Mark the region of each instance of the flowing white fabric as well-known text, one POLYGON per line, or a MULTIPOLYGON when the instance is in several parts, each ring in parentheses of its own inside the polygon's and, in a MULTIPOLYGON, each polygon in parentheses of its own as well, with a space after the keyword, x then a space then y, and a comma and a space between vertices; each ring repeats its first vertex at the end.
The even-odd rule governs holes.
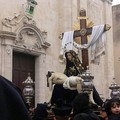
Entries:
POLYGON ((99 57, 104 51, 105 53, 105 36, 104 29, 104 25, 100 25, 98 26, 94 26, 93 29, 92 34, 88 43, 88 46, 86 47, 91 47, 91 60, 95 62, 96 59, 96 63, 99 63, 99 59, 100 61, 99 57))
POLYGON ((62 45, 60 53, 60 55, 63 55, 64 53, 64 51, 72 50, 73 48, 73 35, 74 31, 67 31, 69 32, 64 32, 63 38, 62 41, 62 45))
POLYGON ((92 34, 89 40, 88 39, 88 43, 83 45, 79 45, 75 43, 73 44, 75 45, 77 49, 86 49, 90 48, 91 50, 90 49, 91 53, 91 57, 90 55, 92 61, 97 60, 99 63, 99 59, 98 59, 101 54, 105 52, 105 36, 104 29, 104 25, 96 25, 98 26, 94 26, 92 30, 92 34))
POLYGON ((97 25, 99 26, 94 26, 92 30, 92 34, 90 38, 90 40, 88 40, 88 43, 87 48, 88 48, 96 43, 96 41, 100 39, 102 37, 104 30, 104 25, 97 25))
POLYGON ((85 48, 86 49, 95 44, 97 40, 101 37, 102 37, 102 35, 104 31, 104 25, 97 25, 99 26, 94 26, 92 30, 92 35, 91 33, 90 41, 89 39, 87 44, 79 45, 75 43, 74 43, 78 49, 84 49, 85 48))
POLYGON ((105 38, 104 29, 104 25, 96 25, 98 26, 94 26, 92 30, 92 34, 91 35, 90 40, 88 40, 88 44, 80 45, 76 44, 78 43, 73 42, 73 33, 75 32, 71 31, 65 32, 62 40, 62 45, 60 53, 60 57, 61 55, 64 56, 64 52, 70 50, 74 49, 73 48, 73 44, 77 49, 86 49, 90 48, 91 50, 91 60, 93 61, 97 58, 104 52, 105 52, 105 38))

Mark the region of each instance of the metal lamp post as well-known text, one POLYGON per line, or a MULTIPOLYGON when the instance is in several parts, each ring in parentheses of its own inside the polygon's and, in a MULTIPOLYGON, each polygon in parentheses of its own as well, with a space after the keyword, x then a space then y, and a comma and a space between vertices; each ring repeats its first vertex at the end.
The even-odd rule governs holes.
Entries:
POLYGON ((34 88, 33 90, 34 83, 30 76, 30 73, 28 73, 28 76, 26 80, 24 81, 23 82, 24 87, 23 91, 23 95, 25 99, 27 104, 30 105, 31 101, 32 97, 33 99, 34 93, 34 88))

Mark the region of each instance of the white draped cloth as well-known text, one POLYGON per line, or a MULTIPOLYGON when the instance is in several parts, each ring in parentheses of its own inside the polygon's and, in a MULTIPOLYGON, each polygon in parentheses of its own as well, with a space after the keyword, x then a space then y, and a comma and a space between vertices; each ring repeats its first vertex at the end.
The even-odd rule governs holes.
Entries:
POLYGON ((82 45, 76 44, 78 43, 73 42, 73 33, 75 32, 71 31, 65 32, 62 40, 62 45, 60 53, 60 55, 63 55, 64 57, 64 52, 69 50, 73 50, 73 43, 75 47, 76 46, 77 49, 86 49, 90 48, 91 50, 91 54, 90 56, 92 61, 94 61, 97 57, 98 59, 100 55, 105 52, 105 36, 104 29, 104 25, 96 25, 98 26, 94 26, 92 30, 92 33, 90 39, 89 39, 87 44, 82 45))
POLYGON ((92 61, 93 61, 97 59, 98 61, 96 62, 99 62, 99 59, 100 55, 105 52, 105 36, 104 29, 104 25, 97 25, 99 26, 94 26, 92 31, 92 35, 91 36, 89 41, 88 39, 88 44, 86 46, 88 49, 90 46, 91 52, 91 53, 90 57, 92 61))
POLYGON ((65 51, 68 51, 73 49, 73 35, 74 31, 67 31, 69 32, 64 32, 63 39, 62 40, 62 44, 61 48, 60 55, 63 55, 65 51))
POLYGON ((92 30, 92 34, 91 35, 90 40, 88 40, 88 43, 86 47, 89 48, 87 47, 93 46, 96 42, 97 40, 101 39, 102 36, 104 31, 104 25, 97 25, 99 26, 94 26, 92 30))

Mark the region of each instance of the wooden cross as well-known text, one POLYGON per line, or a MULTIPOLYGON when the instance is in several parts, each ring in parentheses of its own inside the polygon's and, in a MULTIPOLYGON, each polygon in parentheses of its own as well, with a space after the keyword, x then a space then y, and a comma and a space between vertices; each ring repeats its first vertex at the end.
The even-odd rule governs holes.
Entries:
MULTIPOLYGON (((88 28, 87 25, 86 16, 86 12, 83 8, 83 10, 80 10, 80 19, 81 17, 80 22, 80 30, 75 30, 74 33, 73 38, 80 37, 81 37, 81 44, 87 44, 88 41, 87 38, 88 35, 91 35, 92 31, 92 27, 88 28)), ((82 49, 82 65, 86 71, 88 64, 89 66, 88 52, 88 50, 86 49, 82 49)), ((106 31, 110 29, 110 26, 106 24, 104 28, 104 31, 106 31)))

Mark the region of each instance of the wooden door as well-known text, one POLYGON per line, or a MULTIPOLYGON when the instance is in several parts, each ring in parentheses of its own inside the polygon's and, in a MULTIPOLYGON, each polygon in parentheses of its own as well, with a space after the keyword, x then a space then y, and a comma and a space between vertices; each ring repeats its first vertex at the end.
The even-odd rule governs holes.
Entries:
MULTIPOLYGON (((13 76, 12 80, 14 84, 15 83, 22 91, 24 87, 24 84, 23 86, 22 82, 27 79, 28 73, 30 73, 30 75, 34 82, 35 78, 35 57, 30 55, 25 54, 17 52, 13 52, 13 76)), ((33 98, 31 106, 34 106, 34 98, 33 98)))

